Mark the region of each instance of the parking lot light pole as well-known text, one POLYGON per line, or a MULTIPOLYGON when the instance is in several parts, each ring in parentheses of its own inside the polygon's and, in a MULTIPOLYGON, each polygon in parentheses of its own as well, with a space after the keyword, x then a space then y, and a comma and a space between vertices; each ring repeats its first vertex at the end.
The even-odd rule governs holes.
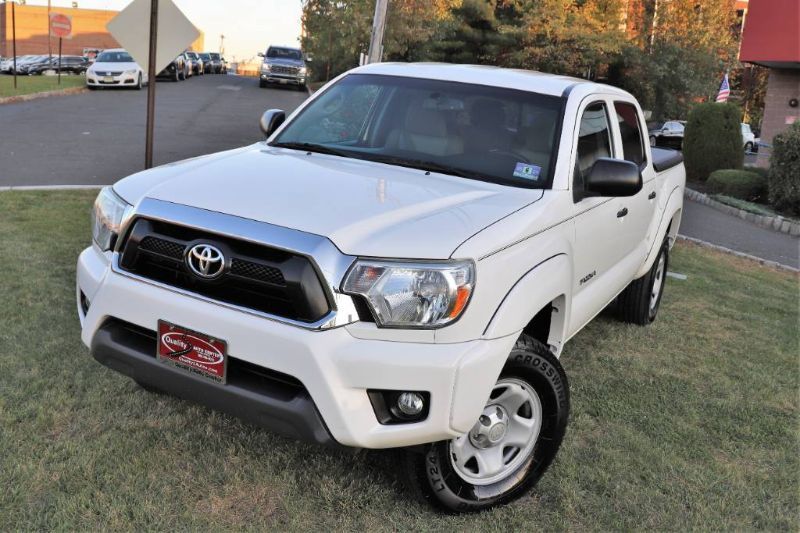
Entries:
POLYGON ((154 126, 155 100, 155 74, 157 47, 158 11, 158 0, 151 0, 149 44, 148 81, 147 96, 146 140, 145 169, 153 168, 153 148, 154 126))
POLYGON ((388 5, 388 0, 376 0, 376 4, 371 37, 368 53, 368 63, 377 63, 382 60, 383 44, 383 40, 385 28, 388 5))
POLYGON ((16 27, 15 10, 16 0, 11 1, 12 19, 12 53, 13 59, 14 81, 14 86, 15 92, 17 89, 17 63, 16 40, 16 27))

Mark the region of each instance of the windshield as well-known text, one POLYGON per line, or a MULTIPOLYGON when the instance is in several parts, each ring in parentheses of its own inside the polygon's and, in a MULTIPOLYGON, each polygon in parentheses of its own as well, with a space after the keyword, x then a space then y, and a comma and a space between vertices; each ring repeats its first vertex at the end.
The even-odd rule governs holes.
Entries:
POLYGON ((209 60, 210 58, 209 54, 203 53, 204 54, 200 54, 200 58, 204 60, 209 60))
POLYGON ((549 187, 555 160, 555 147, 563 101, 559 97, 479 85, 380 75, 352 74, 345 77, 314 100, 282 131, 271 145, 331 153, 352 158, 365 159, 509 185, 531 188, 549 187))
POLYGON ((268 58, 284 59, 297 60, 302 60, 302 55, 300 51, 295 49, 277 48, 272 47, 268 49, 266 56, 268 58))
POLYGON ((105 63, 121 63, 134 62, 133 58, 126 52, 122 51, 120 52, 103 52, 97 57, 96 62, 105 63))
POLYGON ((220 56, 218 53, 211 53, 210 55, 212 59, 217 60, 219 60, 220 56))

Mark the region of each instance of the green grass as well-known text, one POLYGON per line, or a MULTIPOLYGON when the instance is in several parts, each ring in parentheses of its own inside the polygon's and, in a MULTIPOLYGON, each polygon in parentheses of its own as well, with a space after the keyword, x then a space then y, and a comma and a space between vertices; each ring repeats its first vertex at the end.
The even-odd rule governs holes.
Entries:
POLYGON ((62 75, 60 87, 56 76, 17 76, 18 85, 17 90, 14 89, 13 76, 5 75, 0 75, 0 98, 14 96, 18 96, 36 93, 85 86, 85 80, 84 76, 62 75))
POLYGON ((297 443, 186 402, 144 392, 131 381, 95 363, 79 340, 74 294, 74 261, 88 241, 88 212, 94 192, 0 192, 0 495, 1 529, 123 529, 462 530, 534 531, 538 530, 685 529, 797 530, 800 523, 800 483, 798 339, 798 277, 689 245, 677 245, 670 269, 689 275, 687 281, 669 280, 659 319, 649 329, 623 325, 603 314, 568 344, 562 359, 570 379, 573 406, 569 429, 558 458, 532 494, 515 504, 477 516, 442 516, 425 507, 415 507, 395 479, 397 465, 391 452, 341 453, 297 443))

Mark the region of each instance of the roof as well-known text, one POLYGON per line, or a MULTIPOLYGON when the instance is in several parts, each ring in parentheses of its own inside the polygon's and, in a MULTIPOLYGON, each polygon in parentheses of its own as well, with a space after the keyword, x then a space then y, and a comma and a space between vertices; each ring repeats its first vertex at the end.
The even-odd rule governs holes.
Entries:
POLYGON ((755 63, 767 66, 783 68, 800 68, 800 4, 797 0, 752 0, 749 4, 749 9, 745 19, 740 54, 740 61, 755 63))
POLYGON ((349 72, 401 76, 487 85, 534 92, 547 95, 562 96, 566 90, 578 85, 596 86, 605 92, 616 92, 627 94, 619 89, 578 78, 519 69, 509 69, 491 66, 438 63, 376 63, 357 68, 349 72))

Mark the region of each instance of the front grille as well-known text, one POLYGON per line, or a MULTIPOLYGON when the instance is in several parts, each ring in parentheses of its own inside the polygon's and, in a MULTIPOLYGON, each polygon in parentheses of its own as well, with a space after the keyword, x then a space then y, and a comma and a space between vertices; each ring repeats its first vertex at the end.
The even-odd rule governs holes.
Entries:
POLYGON ((273 65, 270 72, 278 74, 287 74, 294 75, 298 73, 298 68, 296 67, 283 66, 277 65, 273 65))
POLYGON ((305 256, 201 230, 140 218, 133 225, 121 249, 120 268, 131 273, 219 301, 301 322, 315 322, 330 312, 331 306, 319 275, 311 261, 305 256), (211 244, 222 251, 226 259, 224 273, 216 279, 206 280, 197 276, 187 267, 185 259, 188 249, 199 243, 211 244))
POLYGON ((117 77, 115 76, 119 76, 123 73, 120 71, 118 72, 98 72, 98 75, 105 76, 112 76, 117 77))

